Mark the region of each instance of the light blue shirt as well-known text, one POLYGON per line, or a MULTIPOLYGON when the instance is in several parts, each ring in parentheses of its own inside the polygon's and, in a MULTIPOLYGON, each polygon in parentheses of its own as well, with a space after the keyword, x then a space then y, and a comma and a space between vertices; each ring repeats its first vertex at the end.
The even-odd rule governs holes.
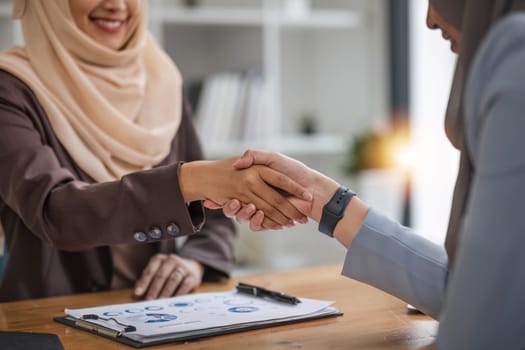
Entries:
POLYGON ((525 14, 514 14, 504 19, 492 29, 480 48, 473 65, 467 87, 465 105, 465 124, 467 147, 474 169, 472 182, 454 270, 449 273, 447 266, 447 256, 443 247, 437 246, 406 228, 371 209, 348 251, 342 274, 375 286, 416 306, 440 322, 436 345, 438 349, 455 350, 506 349, 525 349, 525 14))

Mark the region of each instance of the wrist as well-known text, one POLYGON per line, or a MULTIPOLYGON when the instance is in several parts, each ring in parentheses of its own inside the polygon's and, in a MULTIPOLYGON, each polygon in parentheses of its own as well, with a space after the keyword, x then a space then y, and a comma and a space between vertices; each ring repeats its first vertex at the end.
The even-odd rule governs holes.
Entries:
POLYGON ((205 161, 195 161, 181 164, 179 171, 179 186, 183 197, 186 202, 191 202, 205 199, 201 192, 202 187, 199 183, 199 181, 202 177, 202 173, 206 163, 205 161))
MULTIPOLYGON (((347 248, 350 246, 353 239, 359 230, 365 219, 368 210, 368 206, 356 196, 353 197, 345 209, 343 217, 336 225, 333 232, 333 236, 343 245, 347 248)), ((340 186, 339 183, 328 177, 321 175, 314 180, 314 198, 312 206, 312 212, 311 216, 314 221, 319 222, 322 216, 323 208, 330 200, 340 186)))
POLYGON ((343 217, 346 211, 347 206, 355 195, 355 193, 348 188, 344 186, 339 186, 335 193, 328 202, 324 205, 322 214, 321 218, 319 222, 319 231, 333 238, 334 231, 336 226, 343 217))
POLYGON ((325 204, 329 201, 339 187, 339 183, 328 177, 321 175, 315 180, 313 188, 314 190, 313 196, 312 211, 312 219, 319 223, 322 216, 323 208, 325 204))
POLYGON ((346 208, 342 219, 337 224, 333 232, 333 235, 344 247, 349 248, 354 238, 365 220, 368 210, 368 206, 356 196, 354 196, 346 208))

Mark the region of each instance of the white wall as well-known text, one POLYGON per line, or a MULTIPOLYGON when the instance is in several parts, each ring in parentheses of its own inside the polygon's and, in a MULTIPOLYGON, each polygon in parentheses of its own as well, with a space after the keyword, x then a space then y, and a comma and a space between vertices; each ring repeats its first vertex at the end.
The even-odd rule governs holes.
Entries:
POLYGON ((436 30, 432 31, 426 27, 426 12, 429 1, 411 0, 410 6, 411 46, 411 97, 411 123, 413 134, 413 149, 418 151, 415 154, 414 179, 412 197, 412 225, 417 232, 438 243, 443 242, 446 232, 454 182, 458 164, 458 152, 449 144, 444 131, 444 118, 455 61, 455 56, 450 50, 449 45, 441 36, 441 32, 436 30))

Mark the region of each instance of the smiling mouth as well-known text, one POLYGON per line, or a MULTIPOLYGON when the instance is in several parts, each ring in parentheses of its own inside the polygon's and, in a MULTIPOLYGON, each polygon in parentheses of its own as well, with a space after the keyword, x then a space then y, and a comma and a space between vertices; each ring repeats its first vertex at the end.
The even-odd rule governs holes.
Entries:
POLYGON ((119 20, 112 20, 98 19, 93 20, 104 27, 113 28, 113 29, 119 27, 123 22, 119 20))
POLYGON ((89 19, 100 29, 108 33, 115 33, 120 31, 124 26, 126 22, 127 21, 119 19, 101 18, 95 18, 97 17, 89 19))

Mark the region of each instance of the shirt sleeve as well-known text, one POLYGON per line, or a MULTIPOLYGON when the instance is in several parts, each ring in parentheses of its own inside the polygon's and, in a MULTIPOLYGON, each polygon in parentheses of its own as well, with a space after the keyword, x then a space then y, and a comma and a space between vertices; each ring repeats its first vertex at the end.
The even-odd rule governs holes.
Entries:
POLYGON ((471 187, 456 263, 451 275, 443 311, 441 317, 437 343, 438 349, 525 349, 525 255, 523 251, 525 244, 525 136, 525 71, 523 64, 525 60, 524 15, 512 15, 499 23, 491 32, 480 48, 470 74, 465 102, 468 149, 476 171, 471 187))
POLYGON ((444 247, 435 244, 396 222, 382 215, 373 209, 369 209, 364 222, 348 250, 344 264, 342 274, 371 285, 397 297, 415 306, 420 310, 435 318, 439 315, 443 302, 448 272, 448 260, 444 247))
MULTIPOLYGON (((179 186, 179 163, 127 175, 117 181, 92 184, 81 180, 71 169, 64 166, 42 132, 38 130, 45 112, 29 97, 34 95, 13 78, 13 84, 0 83, 0 209, 5 210, 6 206, 17 215, 36 237, 61 250, 78 251, 100 246, 124 243, 153 242, 199 231, 204 221, 204 211, 199 201, 186 205, 179 186)), ((17 227, 7 227, 13 223, 9 221, 3 222, 5 229, 15 231, 17 227)))

